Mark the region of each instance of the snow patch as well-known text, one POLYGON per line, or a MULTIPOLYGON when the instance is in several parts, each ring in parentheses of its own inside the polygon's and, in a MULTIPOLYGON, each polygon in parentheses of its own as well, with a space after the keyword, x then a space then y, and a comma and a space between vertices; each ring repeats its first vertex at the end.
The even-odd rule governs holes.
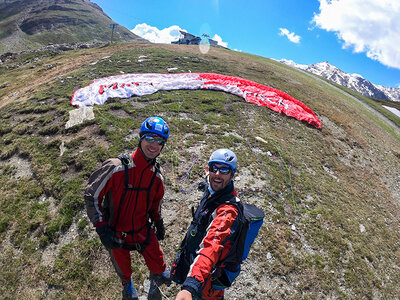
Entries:
POLYGON ((400 111, 398 109, 391 107, 387 106, 383 106, 383 107, 393 113, 397 116, 400 117, 400 111))

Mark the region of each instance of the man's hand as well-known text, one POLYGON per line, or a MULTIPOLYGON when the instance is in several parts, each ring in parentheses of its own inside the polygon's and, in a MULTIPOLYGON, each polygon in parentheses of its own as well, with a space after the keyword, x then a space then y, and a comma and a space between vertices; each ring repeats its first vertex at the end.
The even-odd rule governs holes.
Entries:
POLYGON ((185 290, 183 290, 179 292, 176 297, 175 300, 192 300, 192 295, 189 291, 185 290))
POLYGON ((154 222, 156 229, 156 236, 158 240, 163 240, 165 237, 165 228, 163 223, 163 219, 158 220, 160 221, 156 221, 154 222))
POLYGON ((96 228, 96 231, 99 235, 101 241, 104 246, 108 249, 114 249, 121 248, 122 244, 122 243, 119 242, 114 233, 108 224, 104 224, 96 228))

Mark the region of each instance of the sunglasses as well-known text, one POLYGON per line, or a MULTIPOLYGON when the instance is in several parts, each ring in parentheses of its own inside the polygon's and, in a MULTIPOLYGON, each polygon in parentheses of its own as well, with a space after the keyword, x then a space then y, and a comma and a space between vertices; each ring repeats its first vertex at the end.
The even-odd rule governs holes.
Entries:
POLYGON ((221 173, 219 174, 225 175, 229 174, 231 172, 231 168, 225 166, 221 167, 217 167, 217 166, 213 164, 211 165, 209 170, 213 173, 217 173, 218 170, 221 173))
POLYGON ((165 142, 167 142, 163 139, 155 139, 155 137, 151 136, 146 136, 143 138, 147 141, 145 142, 152 143, 157 142, 157 144, 161 146, 165 145, 165 142))

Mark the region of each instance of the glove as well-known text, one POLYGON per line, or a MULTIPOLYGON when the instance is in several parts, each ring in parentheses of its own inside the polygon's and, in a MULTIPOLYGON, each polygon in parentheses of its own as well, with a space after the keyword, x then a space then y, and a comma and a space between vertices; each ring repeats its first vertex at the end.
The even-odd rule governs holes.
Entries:
POLYGON ((96 228, 96 231, 99 235, 101 241, 104 246, 108 249, 116 249, 122 247, 122 241, 121 241, 117 238, 112 230, 108 224, 104 224, 96 228))
POLYGON ((156 229, 156 233, 155 233, 158 240, 163 240, 165 237, 165 228, 163 223, 163 219, 158 220, 160 221, 156 221, 154 222, 156 229))

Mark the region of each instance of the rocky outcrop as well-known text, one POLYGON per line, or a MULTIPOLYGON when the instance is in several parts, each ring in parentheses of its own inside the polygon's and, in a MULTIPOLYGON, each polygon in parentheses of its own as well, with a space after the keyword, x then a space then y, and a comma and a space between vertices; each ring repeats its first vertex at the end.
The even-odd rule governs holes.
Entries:
MULTIPOLYGON (((32 53, 37 52, 45 52, 52 55, 56 54, 60 54, 64 51, 67 51, 81 49, 85 49, 99 47, 105 45, 106 43, 97 42, 95 43, 82 43, 60 44, 51 44, 34 50, 18 52, 7 52, 0 55, 0 65, 7 62, 12 61, 18 58, 22 54, 32 53)), ((29 60, 24 62, 25 64, 30 62, 29 60)))
POLYGON ((65 16, 56 16, 51 18, 35 19, 27 19, 20 25, 20 29, 25 33, 31 35, 45 31, 49 31, 53 30, 67 26, 88 26, 91 24, 95 24, 95 22, 91 20, 87 21, 82 19, 77 18, 73 18, 65 16))

